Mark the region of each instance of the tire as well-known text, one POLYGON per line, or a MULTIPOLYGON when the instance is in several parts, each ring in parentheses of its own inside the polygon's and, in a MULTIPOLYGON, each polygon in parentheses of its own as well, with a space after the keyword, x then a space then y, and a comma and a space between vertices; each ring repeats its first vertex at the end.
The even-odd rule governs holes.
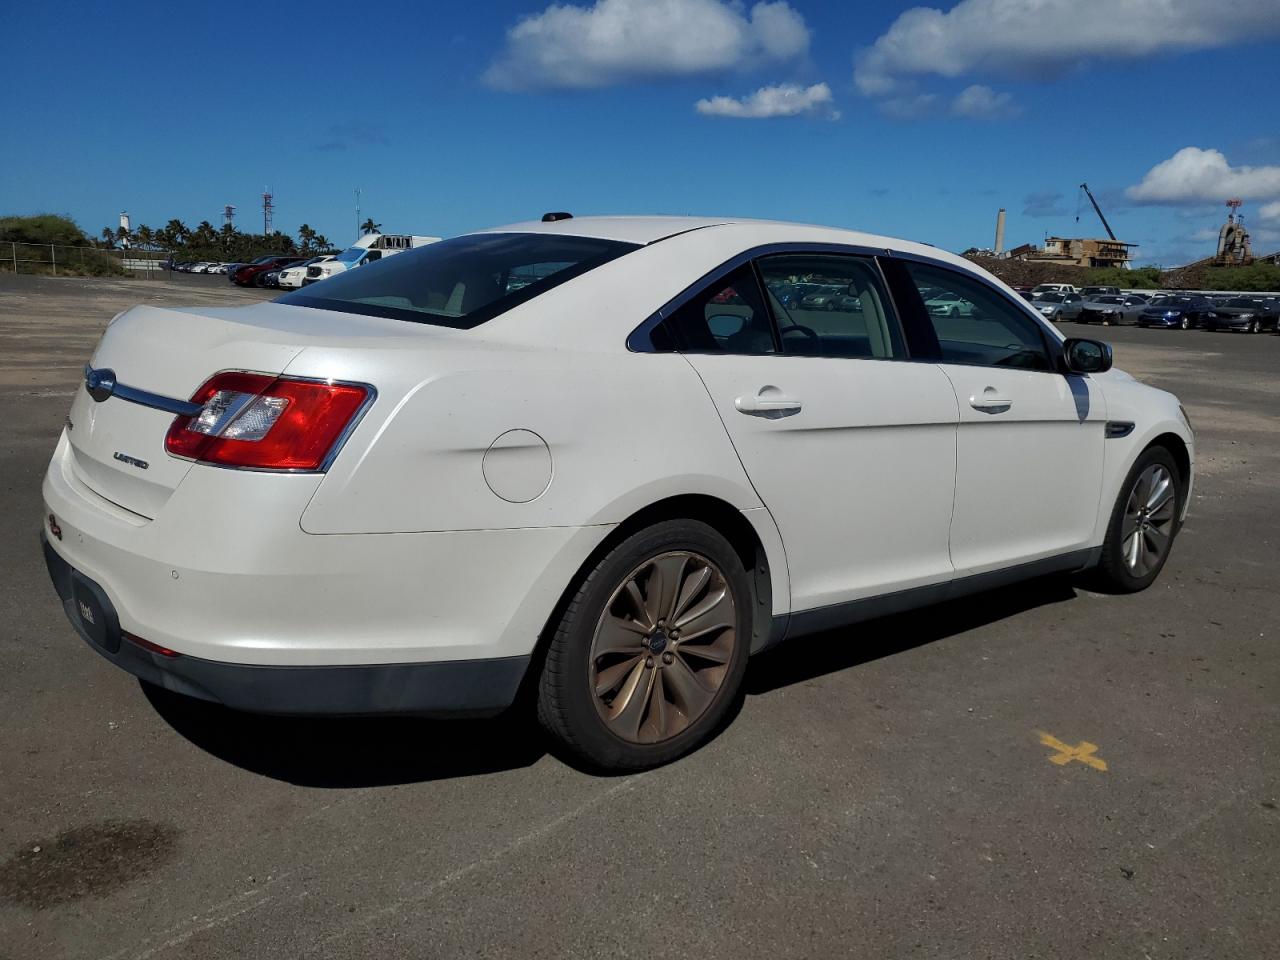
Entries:
POLYGON ((741 560, 729 542, 712 527, 692 519, 663 521, 635 533, 614 547, 584 576, 555 624, 538 684, 537 709, 540 723, 573 756, 594 769, 618 771, 647 769, 671 762, 704 743, 715 733, 739 697, 752 634, 753 593, 741 560), (657 598, 669 597, 669 610, 685 611, 667 623, 657 598), (680 639, 674 626, 697 622, 699 633, 680 639), (666 626, 651 630, 653 620, 662 620, 666 626))
POLYGON ((1111 514, 1095 579, 1105 592, 1130 593, 1146 589, 1156 579, 1168 558, 1180 527, 1179 519, 1185 496, 1185 482, 1171 454, 1163 447, 1153 446, 1140 455, 1126 477, 1111 514), (1161 476, 1167 476, 1170 487, 1167 498, 1148 514, 1138 514, 1144 482, 1148 503, 1158 493, 1161 476), (1148 549, 1158 542, 1163 535, 1163 548, 1154 556, 1148 549), (1148 534, 1143 532, 1142 516, 1146 518, 1148 534), (1137 534, 1136 551, 1133 538, 1137 534))
POLYGON ((1180 329, 1185 330, 1190 329, 1191 325, 1190 319, 1183 315, 1180 322, 1180 329))
POLYGON ((1261 332, 1260 322, 1256 319, 1250 323, 1248 330, 1249 334, 1257 334, 1261 332))

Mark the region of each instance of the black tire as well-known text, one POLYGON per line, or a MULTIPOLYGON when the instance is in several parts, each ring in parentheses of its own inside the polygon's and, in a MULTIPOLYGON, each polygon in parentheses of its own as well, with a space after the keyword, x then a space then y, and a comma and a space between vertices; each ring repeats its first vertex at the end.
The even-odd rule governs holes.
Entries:
POLYGON ((706 742, 717 730, 739 698, 752 635, 753 592, 741 559, 727 540, 711 526, 698 521, 683 519, 660 522, 631 535, 609 551, 583 578, 553 628, 538 684, 537 711, 540 723, 571 754, 590 768, 613 771, 643 770, 671 762, 706 742), (673 737, 651 743, 630 742, 611 730, 597 709, 595 692, 590 684, 592 646, 596 628, 615 593, 644 562, 673 551, 691 551, 717 565, 734 601, 736 626, 733 649, 718 689, 701 715, 673 737))
POLYGON ((1190 319, 1183 315, 1180 322, 1180 327, 1182 330, 1186 330, 1190 329, 1191 325, 1190 319))
POLYGON ((1125 479, 1112 511, 1094 580, 1100 590, 1115 593, 1133 593, 1146 589, 1159 575, 1170 554, 1180 526, 1180 519, 1186 494, 1186 481, 1169 451, 1162 446, 1153 446, 1144 451, 1137 459, 1125 479), (1167 547, 1151 568, 1141 575, 1135 575, 1126 562, 1122 540, 1122 530, 1125 520, 1126 506, 1138 480, 1147 469, 1157 463, 1168 470, 1174 485, 1172 504, 1173 516, 1167 547))
POLYGON ((1257 334, 1261 332, 1260 322, 1255 318, 1251 323, 1248 330, 1249 334, 1257 334))

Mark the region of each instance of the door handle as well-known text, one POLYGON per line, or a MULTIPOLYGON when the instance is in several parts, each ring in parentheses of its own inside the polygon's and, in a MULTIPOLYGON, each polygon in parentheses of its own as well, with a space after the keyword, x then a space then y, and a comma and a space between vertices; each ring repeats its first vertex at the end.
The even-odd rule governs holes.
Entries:
POLYGON ((735 399, 735 408, 743 414, 768 418, 781 418, 799 413, 802 408, 802 403, 799 399, 787 396, 777 387, 770 385, 761 388, 754 396, 741 396, 735 399))
POLYGON ((1012 407, 1012 401, 1000 395, 994 387, 986 387, 981 395, 970 396, 970 405, 975 409, 985 413, 997 413, 1004 412, 1012 407))

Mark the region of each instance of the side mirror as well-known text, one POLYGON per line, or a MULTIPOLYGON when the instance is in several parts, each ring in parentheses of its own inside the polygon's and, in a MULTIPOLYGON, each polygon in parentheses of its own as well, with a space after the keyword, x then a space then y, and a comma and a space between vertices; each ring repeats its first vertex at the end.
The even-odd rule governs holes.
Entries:
POLYGON ((1111 369, 1113 361, 1112 347, 1104 342, 1089 339, 1069 338, 1063 344, 1065 364, 1069 372, 1081 374, 1101 373, 1111 369))

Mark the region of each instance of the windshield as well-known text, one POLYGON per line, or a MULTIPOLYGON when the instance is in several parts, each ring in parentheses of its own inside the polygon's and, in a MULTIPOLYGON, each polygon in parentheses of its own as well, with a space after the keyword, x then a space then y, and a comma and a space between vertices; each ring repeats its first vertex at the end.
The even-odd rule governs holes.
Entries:
POLYGON ((1094 298, 1094 302, 1102 303, 1115 304, 1123 303, 1123 298, 1112 295, 1106 296, 1098 296, 1094 298))
POLYGON ((352 247, 335 256, 334 260, 348 264, 357 262, 368 252, 366 248, 352 247))
POLYGON ((277 302, 466 329, 476 326, 556 286, 637 248, 635 244, 601 239, 544 234, 491 233, 469 235, 445 240, 388 258, 326 280, 323 286, 284 296, 277 302))
POLYGON ((1050 293, 1040 297, 1038 302, 1045 303, 1063 302, 1065 298, 1062 294, 1050 293))

